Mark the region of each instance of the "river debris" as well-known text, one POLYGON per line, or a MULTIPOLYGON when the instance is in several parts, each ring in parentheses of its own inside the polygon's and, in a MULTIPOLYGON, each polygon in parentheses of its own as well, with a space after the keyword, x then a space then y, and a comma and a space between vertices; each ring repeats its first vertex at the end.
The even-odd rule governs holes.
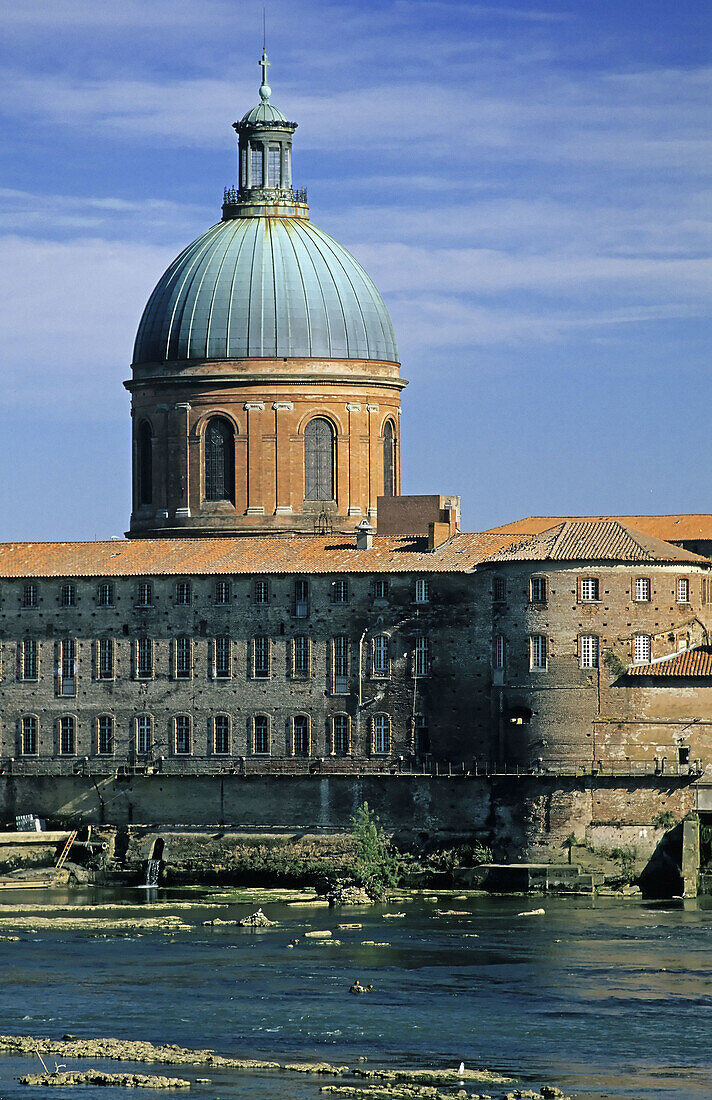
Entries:
POLYGON ((395 912, 391 913, 387 912, 382 914, 384 919, 401 919, 406 917, 406 912, 395 912))
POLYGON ((528 911, 524 911, 517 914, 518 917, 541 916, 545 915, 545 908, 539 908, 532 910, 528 911))
POLYGON ((329 930, 312 930, 304 932, 304 938, 317 939, 328 939, 332 938, 332 932, 329 930))
POLYGON ((357 906, 370 905, 374 904, 373 900, 366 890, 361 887, 353 885, 339 885, 329 894, 328 901, 331 906, 357 906))
POLYGON ((259 928, 268 927, 276 927, 279 922, 268 919, 260 907, 254 913, 236 923, 241 927, 259 928))
POLYGON ((84 1084, 114 1087, 163 1089, 182 1088, 190 1088, 190 1082, 184 1079, 152 1075, 125 1073, 111 1073, 93 1069, 85 1071, 72 1071, 48 1073, 27 1074, 19 1078, 20 1085, 70 1087, 84 1084))

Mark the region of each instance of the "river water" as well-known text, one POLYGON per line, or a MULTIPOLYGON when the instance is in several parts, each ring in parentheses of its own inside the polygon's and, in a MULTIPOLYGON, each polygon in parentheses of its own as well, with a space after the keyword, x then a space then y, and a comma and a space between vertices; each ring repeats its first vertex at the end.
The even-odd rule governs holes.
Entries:
MULTIPOLYGON (((551 1082, 574 1096, 670 1100, 712 1097, 712 911, 707 900, 648 903, 639 900, 473 897, 466 900, 441 896, 438 902, 419 900, 384 907, 332 910, 264 903, 265 911, 280 927, 263 931, 197 927, 193 933, 92 936, 83 932, 21 932, 19 942, 0 942, 0 1032, 60 1037, 67 1031, 83 1037, 108 1036, 214 1049, 221 1054, 277 1060, 318 1060, 355 1065, 365 1056, 370 1066, 487 1068, 517 1077, 523 1089, 551 1082), (329 929, 341 942, 324 947, 302 936, 306 930, 329 929), (354 978, 374 984, 375 992, 357 998, 346 992, 354 978), (544 906, 545 916, 518 917, 519 911, 544 906), (362 923, 362 929, 337 930, 343 922, 362 923), (404 918, 384 919, 383 912, 405 912, 404 918), (466 915, 440 916, 435 910, 455 910, 466 915), (366 946, 365 939, 387 946, 366 946)), ((169 902, 190 900, 206 908, 174 910, 188 921, 245 916, 257 906, 245 899, 216 914, 209 902, 226 900, 226 891, 94 891, 1 893, 0 903, 34 904, 120 901, 128 916, 169 902)), ((156 1072, 212 1080, 190 1088, 193 1100, 315 1099, 322 1079, 249 1075, 200 1067, 161 1067, 156 1072)), ((40 1070, 39 1063, 0 1056, 0 1098, 46 1099, 47 1089, 19 1086, 19 1073, 40 1070)), ((85 1100, 126 1099, 126 1090, 82 1087, 85 1100)), ((101 1069, 125 1070, 125 1063, 98 1063, 101 1069)), ((68 1069, 98 1064, 69 1062, 68 1069)))

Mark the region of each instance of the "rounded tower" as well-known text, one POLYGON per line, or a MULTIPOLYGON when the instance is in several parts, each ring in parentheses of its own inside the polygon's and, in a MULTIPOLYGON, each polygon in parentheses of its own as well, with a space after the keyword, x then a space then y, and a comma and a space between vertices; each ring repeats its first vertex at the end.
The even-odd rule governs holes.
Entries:
POLYGON ((306 192, 292 188, 292 138, 297 125, 273 105, 267 79, 268 56, 263 52, 260 103, 234 125, 238 138, 239 185, 225 191, 222 220, 186 248, 161 277, 144 310, 135 343, 131 380, 133 435, 133 505, 129 536, 238 534, 262 529, 274 531, 352 530, 357 516, 375 517, 377 496, 400 493, 400 392, 403 387, 393 329, 385 304, 369 276, 347 250, 309 221, 306 192))

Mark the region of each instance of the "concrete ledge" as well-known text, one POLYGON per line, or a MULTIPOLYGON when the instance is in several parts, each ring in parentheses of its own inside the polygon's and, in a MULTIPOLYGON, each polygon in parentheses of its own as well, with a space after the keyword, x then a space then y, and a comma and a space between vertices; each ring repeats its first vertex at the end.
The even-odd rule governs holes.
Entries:
POLYGON ((0 832, 0 847, 9 847, 38 845, 55 846, 69 837, 69 831, 44 831, 38 832, 29 831, 25 832, 0 832))

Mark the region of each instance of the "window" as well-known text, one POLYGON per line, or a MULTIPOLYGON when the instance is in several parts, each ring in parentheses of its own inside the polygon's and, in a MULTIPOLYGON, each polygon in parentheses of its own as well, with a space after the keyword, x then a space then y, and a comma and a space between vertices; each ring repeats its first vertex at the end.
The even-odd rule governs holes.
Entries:
POLYGON ((38 753, 38 740, 39 726, 37 716, 24 716, 21 720, 21 738, 20 751, 22 755, 34 755, 38 753))
POLYGON ((279 187, 281 183, 280 145, 270 145, 268 151, 268 187, 279 187))
POLYGON ((384 496, 393 497, 396 493, 396 472, 397 468, 396 455, 396 440, 393 422, 389 420, 384 424, 383 437, 384 490, 384 496))
POLYGON ((593 602, 599 600, 599 582, 597 578, 582 578, 580 581, 580 600, 583 602, 593 602))
POLYGON ((76 689, 75 677, 76 673, 76 642, 72 639, 62 639, 59 644, 59 652, 60 694, 64 696, 74 696, 76 689))
POLYGON ((387 600, 389 592, 388 581, 386 580, 377 579, 374 583, 374 598, 377 600, 387 600))
POLYGON ((348 581, 344 579, 338 579, 332 583, 332 601, 335 603, 348 603, 348 581))
POLYGON ((114 585, 106 582, 99 585, 98 592, 98 605, 105 608, 114 606, 114 585))
POLYGON ((597 668, 599 665, 599 640, 598 636, 592 635, 583 635, 580 640, 580 667, 584 669, 589 668, 597 668))
POLYGON ((32 582, 23 585, 22 602, 22 608, 36 608, 38 605, 38 592, 37 585, 32 582))
POLYGON ((213 721, 213 752, 217 755, 227 755, 230 751, 230 718, 226 715, 216 715, 213 721))
POLYGON ((189 716, 182 715, 176 717, 174 721, 174 730, 175 738, 174 742, 176 755, 189 755, 191 751, 191 720, 189 716))
POLYGON ((349 638, 345 635, 338 635, 332 639, 333 667, 332 694, 347 694, 349 687, 348 681, 349 673, 349 638))
POLYGON ((114 718, 111 716, 102 716, 98 719, 97 736, 97 746, 98 754, 103 755, 113 755, 114 751, 114 718))
POLYGON ((138 585, 138 594, 137 603, 139 607, 148 607, 152 606, 152 582, 140 582, 138 585))
POLYGON ((640 663, 645 662, 649 662, 651 658, 651 636, 646 634, 636 634, 634 640, 634 661, 640 663))
POLYGON ((532 577, 530 583, 530 602, 535 603, 542 604, 547 602, 547 579, 544 577, 532 577))
POLYGON ((270 674, 270 643, 269 638, 262 636, 258 636, 253 639, 253 678, 269 678, 270 674))
POLYGON ((263 755, 269 754, 269 720, 266 716, 258 715, 253 719, 253 753, 263 755))
POLYGON ((76 589, 74 584, 66 584, 61 587, 60 596, 60 603, 62 607, 71 607, 76 605, 76 589))
POLYGON ((689 602, 689 580, 686 578, 678 578, 677 583, 677 603, 685 603, 689 602))
POLYGON ((428 579, 417 579, 415 582, 415 603, 427 603, 430 599, 430 583, 428 579))
POLYGON ((387 677, 390 671, 389 648, 389 639, 387 635, 378 635, 373 640, 373 675, 376 677, 387 677))
POLYGON ((152 749, 152 721, 150 716, 146 715, 141 715, 136 718, 136 753, 143 756, 150 754, 152 749))
POLYGON ((414 751, 418 756, 430 752, 430 741, 427 715, 416 715, 414 722, 414 751))
POLYGON ((176 604, 183 606, 190 605, 192 600, 192 587, 190 581, 182 581, 176 583, 176 604))
POLYGON ((302 715, 294 716, 293 723, 293 755, 298 756, 308 756, 310 752, 309 720, 307 716, 302 715))
POLYGON ((644 577, 640 577, 635 579, 634 596, 635 601, 642 602, 649 602, 651 599, 651 585, 650 578, 644 577))
POLYGON ((179 679, 189 679, 192 675, 192 641, 190 637, 186 636, 179 636, 175 642, 175 677, 179 679))
POLYGON ((231 424, 223 417, 214 417, 208 423, 205 433, 205 500, 210 501, 226 501, 234 503, 234 432, 231 424))
POLYGON ((307 580, 296 580, 294 589, 295 609, 294 613, 296 617, 303 618, 308 617, 309 611, 309 586, 307 580))
POLYGON ((250 183, 251 187, 261 188, 263 184, 263 152, 262 148, 251 148, 250 153, 250 183))
POLYGON ((315 418, 308 423, 304 435, 305 475, 305 500, 334 500, 334 434, 332 426, 329 421, 323 418, 315 418))
POLYGON ((678 764, 682 766, 688 766, 690 763, 690 748, 687 746, 678 746, 678 764))
POLYGON ((114 643, 113 639, 99 639, 98 644, 97 655, 98 659, 97 664, 97 669, 98 679, 113 679, 114 675, 114 643))
POLYGON ((136 674, 139 679, 143 679, 152 678, 154 673, 154 662, 153 643, 151 639, 143 637, 137 640, 136 645, 136 674))
POLYGON ((264 580, 256 580, 254 587, 254 599, 256 604, 267 604, 269 601, 269 588, 268 581, 264 580))
POLYGON ((306 636, 298 635, 292 641, 292 676, 303 678, 309 677, 310 673, 310 641, 306 636))
POLYGON ((39 663, 38 644, 35 639, 25 639, 20 644, 19 676, 23 680, 37 680, 39 672, 39 663))
POLYGON ((332 735, 333 753, 336 755, 348 755, 350 751, 349 724, 349 718, 345 715, 338 715, 333 717, 332 722, 332 735))
POLYGON ((506 598, 506 581, 504 577, 495 577, 493 580, 493 598, 495 602, 503 602, 506 598))
POLYGON ((222 636, 215 639, 215 648, 214 652, 215 656, 214 672, 215 678, 228 678, 232 675, 231 660, 231 639, 226 636, 222 636))
POLYGON ((505 669, 506 644, 504 635, 499 634, 495 636, 493 662, 495 669, 500 670, 505 669))
POLYGON ((373 752, 376 754, 388 754, 390 751, 390 721, 388 717, 384 715, 379 715, 374 717, 373 722, 373 752))
POLYGON ((428 675, 430 670, 430 650, 429 639, 421 635, 416 637, 414 652, 414 677, 423 677, 428 675))
POLYGON ((152 430, 150 424, 145 421, 140 424, 137 439, 137 483, 136 488, 138 505, 150 505, 152 501, 152 484, 153 480, 152 467, 152 430))
POLYGON ((218 605, 229 605, 231 601, 231 585, 229 581, 224 580, 216 582, 215 589, 215 603, 218 605))
POLYGON ((533 669, 546 669, 547 665, 547 638, 543 635, 536 634, 530 637, 530 667, 533 669))
POLYGON ((59 723, 59 753, 62 755, 74 755, 76 752, 76 725, 75 718, 70 716, 60 718, 59 723))

